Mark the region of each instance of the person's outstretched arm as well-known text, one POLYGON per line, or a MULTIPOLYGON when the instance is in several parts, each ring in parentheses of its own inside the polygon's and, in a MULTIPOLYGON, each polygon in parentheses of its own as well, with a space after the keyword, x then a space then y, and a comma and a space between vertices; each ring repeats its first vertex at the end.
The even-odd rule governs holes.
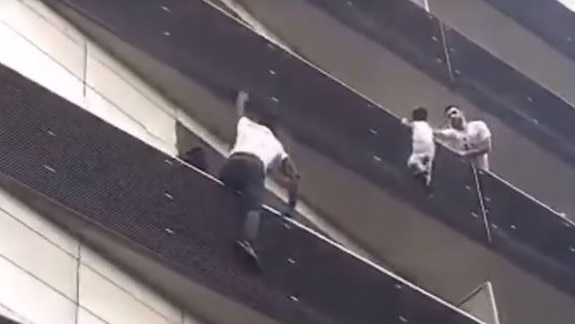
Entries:
POLYGON ((245 106, 246 104, 249 100, 249 95, 246 91, 240 90, 236 98, 236 104, 235 102, 236 107, 236 111, 237 117, 238 120, 245 116, 245 106))
POLYGON ((447 140, 455 138, 457 134, 456 135, 456 131, 450 128, 442 128, 438 129, 434 129, 433 132, 434 135, 437 139, 442 140, 447 140))

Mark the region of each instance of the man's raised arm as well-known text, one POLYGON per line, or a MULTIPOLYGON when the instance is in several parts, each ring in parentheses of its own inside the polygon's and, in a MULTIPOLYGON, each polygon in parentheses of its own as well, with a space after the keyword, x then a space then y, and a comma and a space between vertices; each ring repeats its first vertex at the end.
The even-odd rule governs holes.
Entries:
POLYGON ((292 160, 288 157, 282 161, 281 171, 282 175, 286 178, 287 182, 286 185, 288 192, 288 206, 293 210, 296 206, 298 198, 298 191, 300 176, 292 160))
POLYGON ((456 131, 450 128, 441 128, 437 129, 434 129, 433 132, 434 136, 438 138, 440 140, 446 140, 455 138, 457 134, 456 135, 456 131))
POLYGON ((249 95, 246 91, 240 90, 236 98, 236 104, 235 102, 236 107, 236 111, 237 117, 238 120, 245 116, 245 106, 249 99, 249 95))

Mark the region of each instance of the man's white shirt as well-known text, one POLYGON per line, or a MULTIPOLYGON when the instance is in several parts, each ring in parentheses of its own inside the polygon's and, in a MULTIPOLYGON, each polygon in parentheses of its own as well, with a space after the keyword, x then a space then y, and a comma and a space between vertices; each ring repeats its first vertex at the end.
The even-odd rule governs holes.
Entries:
POLYGON ((241 117, 237 125, 237 134, 236 141, 231 151, 230 155, 237 153, 244 153, 251 154, 259 158, 264 165, 266 172, 274 163, 288 158, 288 155, 281 143, 269 128, 254 122, 246 117, 241 117))
MULTIPOLYGON (((464 130, 459 130, 451 128, 441 130, 440 134, 446 137, 448 146, 457 151, 465 151, 478 148, 480 144, 490 139, 491 137, 491 132, 485 122, 481 121, 473 121, 466 123, 464 130)), ((485 170, 489 170, 489 163, 488 154, 484 154, 476 157, 472 162, 476 167, 485 170)))

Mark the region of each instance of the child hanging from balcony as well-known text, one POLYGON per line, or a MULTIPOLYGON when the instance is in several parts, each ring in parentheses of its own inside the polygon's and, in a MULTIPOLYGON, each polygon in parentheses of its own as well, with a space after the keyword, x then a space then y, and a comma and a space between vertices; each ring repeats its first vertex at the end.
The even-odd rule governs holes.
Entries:
POLYGON ((405 118, 401 121, 406 125, 410 126, 412 130, 412 150, 407 162, 408 168, 412 171, 415 178, 423 184, 426 188, 430 189, 433 163, 435 155, 435 145, 432 127, 428 124, 428 112, 426 108, 422 107, 417 107, 412 112, 412 119, 410 122, 405 118))

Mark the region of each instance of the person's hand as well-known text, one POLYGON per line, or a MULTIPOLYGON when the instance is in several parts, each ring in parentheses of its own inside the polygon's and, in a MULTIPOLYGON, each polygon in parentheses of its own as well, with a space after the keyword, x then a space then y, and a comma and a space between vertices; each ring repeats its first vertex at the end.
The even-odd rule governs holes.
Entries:
POLYGON ((462 157, 460 158, 464 158, 468 157, 468 151, 456 151, 457 156, 462 157))
POLYGON ((402 124, 407 125, 409 124, 409 120, 406 118, 402 118, 401 121, 402 124))
POLYGON ((238 103, 245 104, 249 99, 249 95, 246 91, 240 90, 238 93, 237 99, 238 103))
POLYGON ((241 118, 245 116, 245 108, 246 104, 249 99, 249 95, 246 91, 242 90, 240 90, 237 95, 235 104, 236 106, 236 113, 238 118, 241 118))

